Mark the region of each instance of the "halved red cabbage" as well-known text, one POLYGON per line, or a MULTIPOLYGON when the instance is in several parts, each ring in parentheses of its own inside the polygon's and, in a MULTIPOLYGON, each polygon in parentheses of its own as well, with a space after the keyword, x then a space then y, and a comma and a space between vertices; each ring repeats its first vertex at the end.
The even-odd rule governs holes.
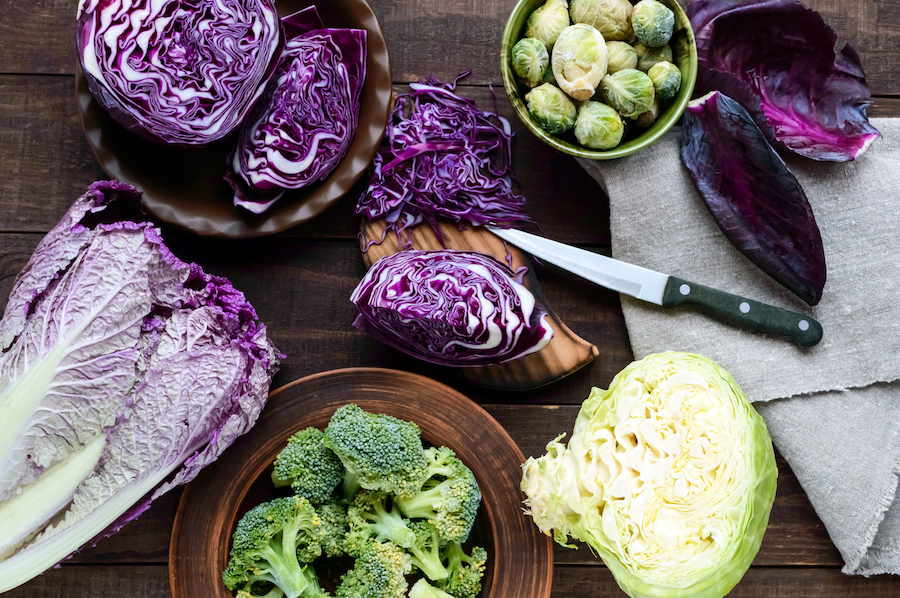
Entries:
POLYGON ((763 127, 763 131, 794 152, 816 160, 829 161, 850 161, 861 155, 880 134, 867 120, 866 109, 870 102, 870 93, 858 55, 848 44, 835 59, 836 35, 819 14, 805 7, 798 0, 695 0, 686 8, 695 34, 700 68, 697 91, 701 94, 716 89, 739 100, 749 111, 761 110, 770 127, 763 127), (755 95, 759 102, 746 101, 755 95))
POLYGON ((530 291, 514 280, 512 270, 492 256, 472 251, 440 250, 436 251, 407 250, 382 258, 373 265, 354 291, 350 299, 360 311, 352 325, 381 342, 427 362, 451 366, 480 366, 506 362, 540 350, 548 344, 553 335, 546 312, 530 291))
MULTIPOLYGON (((242 128, 236 148, 231 153, 225 178, 235 191, 235 204, 254 213, 266 211, 287 189, 298 189, 326 178, 337 166, 348 150, 358 123, 361 90, 365 81, 366 31, 357 29, 315 29, 286 42, 279 62, 262 98, 242 128)), ((294 23, 291 30, 300 31, 294 23)))
POLYGON ((112 117, 130 130, 153 142, 193 145, 206 144, 226 136, 242 122, 262 92, 275 67, 282 43, 282 30, 273 0, 81 0, 78 13, 77 40, 81 63, 91 92, 112 117))
POLYGON ((691 102, 684 113, 681 155, 694 183, 725 236, 745 255, 765 272, 811 305, 817 304, 821 297, 826 278, 826 266, 822 239, 810 205, 799 183, 782 159, 770 145, 747 111, 736 101, 717 91, 691 102))
MULTIPOLYGON (((386 230, 395 230, 399 239, 402 232, 424 222, 430 223, 438 239, 442 239, 436 220, 441 217, 460 223, 467 222, 473 225, 493 224, 502 227, 533 222, 525 211, 525 198, 512 190, 511 128, 508 121, 495 113, 479 110, 473 101, 453 93, 456 83, 446 85, 433 77, 410 86, 412 91, 398 96, 385 135, 388 146, 377 154, 374 161, 375 172, 366 193, 360 198, 356 211, 370 220, 385 218, 389 225, 386 230)), ((409 239, 401 245, 409 248, 409 239)))

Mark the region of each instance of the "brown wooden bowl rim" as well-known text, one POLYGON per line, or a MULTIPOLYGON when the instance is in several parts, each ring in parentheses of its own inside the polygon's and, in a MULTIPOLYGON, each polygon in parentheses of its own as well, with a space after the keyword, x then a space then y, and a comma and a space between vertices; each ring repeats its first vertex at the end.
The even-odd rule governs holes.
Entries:
MULTIPOLYGON (((379 21, 367 0, 339 0, 336 4, 318 6, 328 14, 334 9, 352 16, 351 20, 338 23, 326 19, 326 13, 321 13, 327 27, 357 27, 367 30, 366 79, 363 86, 359 123, 346 155, 326 178, 303 189, 291 190, 263 214, 255 215, 232 205, 233 195, 221 176, 225 174, 225 157, 235 134, 207 145, 189 148, 158 146, 129 132, 104 110, 90 92, 80 61, 75 64, 75 96, 79 119, 90 149, 103 170, 109 177, 134 185, 144 192, 142 204, 145 210, 158 219, 184 228, 200 235, 223 238, 248 238, 274 234, 310 220, 339 200, 351 190, 367 171, 383 137, 392 102, 392 73, 387 43, 379 21), (190 159, 197 167, 175 181, 157 175, 172 160, 182 163, 190 159)), ((307 6, 315 4, 314 0, 275 0, 280 15, 285 16, 307 6)))
MULTIPOLYGON (((550 538, 542 534, 526 516, 521 513, 518 483, 503 473, 512 462, 497 470, 500 475, 490 475, 491 485, 485 483, 484 478, 490 474, 488 462, 461 456, 478 473, 483 473, 479 482, 484 497, 483 504, 489 526, 493 549, 492 575, 486 579, 482 598, 505 598, 512 589, 516 598, 549 598, 553 571, 553 552, 550 538), (532 577, 521 575, 509 567, 517 552, 523 557, 527 550, 534 562, 527 569, 532 577), (508 506, 504 512, 490 497, 503 496, 507 491, 514 492, 513 509, 508 506), (516 533, 501 534, 504 528, 516 533), (506 481, 513 487, 502 488, 506 481), (497 557, 508 552, 509 558, 497 557), (522 590, 534 590, 530 595, 522 590)), ((373 367, 351 367, 316 373, 291 382, 270 392, 271 399, 295 387, 313 384, 322 380, 348 378, 355 385, 373 379, 387 383, 391 389, 413 397, 417 388, 428 387, 433 388, 433 398, 455 409, 442 418, 445 423, 459 425, 463 423, 450 417, 464 415, 467 424, 459 434, 464 435, 480 424, 498 448, 507 449, 515 464, 515 472, 525 459, 519 447, 502 426, 482 407, 458 391, 427 377, 404 371, 373 367)), ((274 454, 263 459, 237 477, 249 481, 224 504, 221 500, 209 510, 194 498, 204 481, 203 476, 187 485, 178 505, 170 538, 168 564, 170 590, 173 598, 190 598, 178 583, 185 567, 181 562, 197 568, 199 557, 179 559, 181 542, 191 534, 210 530, 194 527, 188 532, 186 523, 191 517, 191 508, 201 515, 225 508, 225 517, 219 520, 233 522, 225 532, 226 552, 239 509, 251 487, 274 458, 274 454)), ((362 401, 323 396, 324 403, 304 413, 303 419, 310 420, 343 403, 362 401)), ((431 423, 417 422, 422 429, 424 439, 437 437, 431 423)), ((220 585, 209 589, 209 595, 232 596, 220 585)), ((282 409, 307 397, 302 394, 277 408, 282 409)), ((261 426, 254 427, 244 438, 262 430, 269 425, 267 421, 261 426)), ((227 450, 225 455, 208 468, 209 476, 222 459, 229 459, 227 450)), ((204 534, 211 544, 223 534, 204 534)), ((391 403, 392 399, 376 396, 372 400, 391 403)), ((490 446, 479 446, 478 452, 492 451, 490 446)), ((452 449, 452 438, 444 437, 452 449)), ((399 411, 406 403, 396 402, 399 411)), ((290 428, 296 430, 299 424, 294 423, 290 428)), ((464 446, 461 452, 465 453, 469 450, 464 446)), ((265 451, 256 450, 257 455, 265 451)), ((260 420, 265 416, 265 408, 260 420)))

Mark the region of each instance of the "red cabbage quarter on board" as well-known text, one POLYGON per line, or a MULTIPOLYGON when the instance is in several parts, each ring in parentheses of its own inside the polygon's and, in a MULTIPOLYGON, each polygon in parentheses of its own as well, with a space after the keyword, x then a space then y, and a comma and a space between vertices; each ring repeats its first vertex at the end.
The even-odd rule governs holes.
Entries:
POLYGON ((380 259, 370 269, 352 294, 351 299, 360 312, 352 325, 381 342, 427 362, 450 366, 480 366, 506 362, 538 351, 548 344, 553 335, 546 312, 526 288, 514 280, 512 270, 492 256, 472 251, 440 250, 436 251, 406 250, 380 259))
POLYGON ((795 0, 695 0, 686 8, 695 34, 699 62, 698 91, 717 89, 742 102, 749 111, 761 110, 769 126, 762 129, 792 151, 812 159, 826 161, 849 161, 861 155, 880 134, 867 120, 866 110, 870 102, 870 93, 858 55, 848 44, 835 59, 836 35, 819 14, 795 0))
POLYGON ((366 31, 356 29, 316 29, 286 42, 280 61, 261 101, 241 130, 237 146, 230 155, 226 179, 235 191, 235 204, 254 213, 266 211, 287 189, 299 189, 326 178, 337 166, 348 150, 358 124, 361 92, 365 79, 366 31))
POLYGON ((139 215, 140 191, 116 181, 94 183, 44 238, 14 282, 0 327, 0 509, 0 593, 25 583, 89 543, 112 534, 145 511, 156 498, 178 485, 187 483, 257 422, 280 357, 246 298, 225 279, 207 274, 196 264, 182 262, 167 249, 153 224, 129 219, 126 214, 139 215))
POLYGON ((684 113, 681 155, 700 194, 726 237, 746 256, 764 271, 811 305, 819 303, 826 278, 826 267, 822 240, 810 204, 797 180, 754 122, 749 113, 736 101, 717 91, 691 102, 684 113))
MULTIPOLYGON (((532 222, 525 210, 525 197, 512 191, 511 129, 508 120, 494 113, 479 110, 474 102, 453 92, 456 84, 446 85, 432 78, 411 85, 411 91, 397 97, 385 135, 388 146, 377 154, 374 161, 375 172, 365 193, 360 199, 355 212, 372 221, 383 217, 388 223, 385 233, 393 229, 400 240, 402 232, 427 221, 439 239, 443 240, 436 219, 446 218, 454 222, 476 225, 492 224, 502 226, 532 222)), ((402 247, 409 247, 411 242, 408 236, 402 247)))
POLYGON ((81 0, 78 13, 77 42, 81 63, 91 92, 103 108, 126 128, 153 142, 186 145, 201 145, 223 138, 239 126, 262 93, 275 65, 281 49, 282 29, 272 0, 81 0))

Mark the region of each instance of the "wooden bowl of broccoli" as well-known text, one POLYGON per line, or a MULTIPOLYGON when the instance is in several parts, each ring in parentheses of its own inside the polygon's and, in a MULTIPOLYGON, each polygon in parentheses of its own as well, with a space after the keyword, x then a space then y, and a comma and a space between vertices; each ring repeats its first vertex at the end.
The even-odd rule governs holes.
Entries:
POLYGON ((415 374, 376 368, 354 368, 313 375, 274 391, 256 426, 186 488, 177 512, 170 545, 169 569, 172 598, 203 596, 250 598, 310 598, 371 596, 425 598, 465 598, 518 596, 549 597, 553 564, 550 540, 522 515, 519 483, 524 456, 502 427, 480 407, 449 387, 415 374))

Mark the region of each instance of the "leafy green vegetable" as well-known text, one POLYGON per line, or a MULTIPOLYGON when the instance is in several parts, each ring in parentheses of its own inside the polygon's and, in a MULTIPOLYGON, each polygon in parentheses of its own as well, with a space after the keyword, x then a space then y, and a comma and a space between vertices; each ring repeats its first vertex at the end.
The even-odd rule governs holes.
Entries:
POLYGON ((626 367, 613 380, 608 391, 594 388, 579 412, 568 447, 555 439, 547 445, 547 455, 525 462, 522 484, 527 510, 541 530, 566 547, 569 535, 588 544, 612 571, 620 587, 631 597, 722 598, 741 579, 759 549, 774 498, 777 474, 772 443, 764 423, 731 376, 712 361, 697 355, 673 352, 649 356, 626 367))

